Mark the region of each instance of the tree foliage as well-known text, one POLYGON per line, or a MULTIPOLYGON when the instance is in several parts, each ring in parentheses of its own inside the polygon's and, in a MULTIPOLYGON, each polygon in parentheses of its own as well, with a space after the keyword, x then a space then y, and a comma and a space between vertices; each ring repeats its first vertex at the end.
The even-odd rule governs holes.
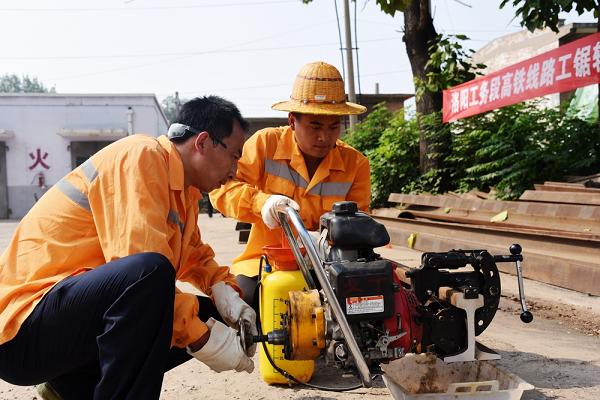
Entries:
POLYGON ((559 13, 564 12, 569 12, 575 9, 579 15, 585 12, 593 11, 596 18, 598 18, 598 4, 596 0, 579 0, 575 1, 567 0, 502 0, 499 8, 504 8, 508 3, 517 8, 516 15, 521 17, 521 26, 525 27, 530 31, 547 27, 551 29, 555 32, 558 32, 559 20, 559 13))
MULTIPOLYGON (((562 180, 571 175, 588 175, 598 171, 600 164, 596 158, 596 128, 594 124, 565 115, 557 109, 545 109, 533 102, 514 105, 447 124, 440 128, 436 122, 426 131, 435 133, 435 146, 443 147, 444 151, 434 152, 433 156, 438 157, 442 168, 433 169, 424 174, 419 174, 418 145, 419 129, 414 121, 405 121, 401 112, 395 114, 379 112, 370 115, 343 139, 365 153, 371 163, 372 207, 384 206, 390 193, 440 193, 450 190, 464 192, 475 189, 485 191, 496 189, 498 199, 516 199, 524 190, 532 188, 533 184, 551 180, 562 180)), ((423 117, 426 127, 429 121, 437 121, 437 115, 423 117)))
POLYGON ((178 107, 182 104, 188 101, 187 99, 183 98, 177 98, 173 95, 169 95, 162 100, 161 103, 162 108, 168 121, 171 122, 175 119, 178 107))
POLYGON ((352 131, 343 138, 346 142, 365 154, 369 159, 371 168, 372 202, 372 207, 381 206, 385 203, 391 192, 400 190, 419 178, 419 131, 416 121, 406 121, 402 111, 393 114, 387 110, 383 104, 378 104, 373 111, 361 122, 355 125, 352 131))
POLYGON ((451 87, 471 80, 482 74, 479 72, 486 67, 485 64, 473 64, 470 60, 474 52, 472 49, 464 49, 460 42, 469 39, 466 35, 438 35, 429 45, 429 59, 426 65, 427 72, 424 80, 417 78, 414 79, 416 91, 416 98, 419 99, 426 92, 440 92, 451 87))
POLYGON ((49 89, 45 87, 43 83, 39 81, 36 77, 31 78, 27 75, 22 76, 22 78, 14 74, 7 74, 0 76, 0 92, 5 93, 56 93, 54 86, 49 89))
POLYGON ((461 120, 453 125, 453 147, 452 154, 448 161, 454 167, 454 178, 457 190, 464 191, 473 189, 488 190, 495 187, 499 198, 510 199, 518 198, 523 191, 532 188, 534 183, 563 180, 569 175, 587 175, 596 172, 600 166, 596 160, 596 126, 586 121, 564 115, 559 109, 541 107, 534 102, 518 104, 478 116, 461 120))
POLYGON ((364 122, 356 124, 352 131, 345 135, 343 139, 344 141, 363 153, 365 153, 378 147, 378 142, 381 135, 388 126, 393 116, 391 112, 386 108, 385 103, 378 103, 373 109, 364 122))

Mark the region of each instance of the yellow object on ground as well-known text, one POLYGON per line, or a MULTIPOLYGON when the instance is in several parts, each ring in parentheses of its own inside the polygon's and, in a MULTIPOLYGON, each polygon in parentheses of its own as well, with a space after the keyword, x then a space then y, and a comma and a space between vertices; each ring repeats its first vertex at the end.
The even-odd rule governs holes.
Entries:
POLYGON ((504 221, 508 219, 508 210, 505 210, 492 217, 490 219, 491 222, 500 222, 504 221))
MULTIPOLYGON (((281 329, 281 315, 287 312, 288 292, 306 290, 308 287, 300 270, 284 271, 275 270, 271 272, 263 272, 261 279, 261 286, 259 298, 262 333, 266 334, 271 331, 281 329)), ((266 344, 269 354, 277 366, 286 371, 302 382, 308 382, 312 377, 315 367, 314 360, 299 361, 293 360, 285 360, 283 352, 284 345, 266 344)), ((259 362, 261 379, 270 384, 281 383, 288 383, 287 379, 273 368, 266 355, 263 346, 259 346, 259 362)))
POLYGON ((223 214, 241 221, 253 223, 247 245, 241 255, 234 259, 231 269, 232 273, 253 276, 258 275, 258 264, 264 245, 280 245, 281 233, 279 229, 269 230, 261 220, 261 209, 267 198, 273 194, 284 195, 296 201, 300 207, 300 216, 308 230, 317 230, 320 216, 325 212, 331 211, 333 203, 346 200, 357 202, 359 209, 368 210, 370 199, 370 171, 368 159, 355 149, 338 139, 336 145, 321 162, 313 177, 309 180, 306 164, 294 137, 294 133, 289 126, 275 128, 268 128, 257 132, 245 143, 242 156, 239 161, 236 178, 210 193, 211 203, 223 214))
MULTIPOLYGON (((144 135, 133 135, 109 145, 67 175, 45 193, 21 221, 9 245, 0 258, 0 345, 12 339, 24 321, 45 294, 62 279, 88 271, 115 259, 142 252, 157 252, 168 258, 175 270, 177 279, 188 282, 209 295, 211 285, 223 280, 238 290, 234 277, 227 268, 216 264, 213 250, 202 242, 197 224, 199 191, 192 187, 185 188, 183 165, 175 146, 164 136, 155 138, 144 135)), ((176 292, 175 302, 172 345, 183 347, 197 339, 209 329, 197 316, 198 302, 194 295, 176 292)))
POLYGON ((413 233, 411 233, 408 238, 407 241, 407 246, 412 249, 414 248, 415 242, 416 242, 417 234, 413 233))

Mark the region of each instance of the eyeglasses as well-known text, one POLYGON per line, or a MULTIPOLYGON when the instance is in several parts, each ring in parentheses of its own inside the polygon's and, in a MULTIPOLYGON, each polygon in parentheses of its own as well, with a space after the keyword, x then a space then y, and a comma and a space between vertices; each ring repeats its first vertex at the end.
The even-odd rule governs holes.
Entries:
MULTIPOLYGON (((187 125, 176 123, 170 125, 167 135, 169 139, 174 139, 183 138, 203 132, 187 125)), ((211 135, 210 132, 207 132, 209 136, 215 145, 220 145, 227 150, 227 145, 221 140, 211 135)))

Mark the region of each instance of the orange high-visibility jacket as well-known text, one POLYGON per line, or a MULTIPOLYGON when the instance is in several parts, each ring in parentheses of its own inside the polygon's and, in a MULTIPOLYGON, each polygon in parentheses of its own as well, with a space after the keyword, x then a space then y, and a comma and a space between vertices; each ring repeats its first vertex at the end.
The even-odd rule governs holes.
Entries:
POLYGON ((225 215, 253 224, 246 247, 241 255, 234 259, 231 269, 232 273, 253 276, 258 275, 258 260, 263 253, 262 248, 266 245, 278 245, 281 240, 281 229, 270 230, 261 220, 261 209, 267 198, 272 194, 284 195, 296 201, 300 207, 300 216, 308 230, 317 230, 320 216, 324 213, 330 211, 334 202, 346 200, 357 202, 359 209, 367 211, 370 203, 370 169, 368 159, 355 149, 338 139, 336 145, 321 162, 310 180, 302 153, 296 143, 293 130, 287 126, 276 128, 267 128, 259 131, 247 140, 243 148, 242 156, 238 163, 237 177, 209 194, 212 204, 225 215))
MULTIPOLYGON (((185 188, 183 166, 180 156, 173 144, 164 135, 157 139, 142 135, 135 135, 118 141, 101 150, 50 188, 21 221, 9 245, 0 258, 0 345, 15 337, 20 326, 45 294, 62 279, 93 269, 115 259, 142 252, 157 252, 167 257, 176 271, 176 279, 189 282, 207 294, 211 294, 210 287, 218 281, 226 281, 238 290, 228 268, 219 266, 214 259, 214 251, 207 245, 202 243, 197 223, 199 191, 192 187, 185 188)), ((175 298, 172 346, 183 347, 201 337, 209 328, 197 317, 199 305, 196 296, 177 291, 175 298)))

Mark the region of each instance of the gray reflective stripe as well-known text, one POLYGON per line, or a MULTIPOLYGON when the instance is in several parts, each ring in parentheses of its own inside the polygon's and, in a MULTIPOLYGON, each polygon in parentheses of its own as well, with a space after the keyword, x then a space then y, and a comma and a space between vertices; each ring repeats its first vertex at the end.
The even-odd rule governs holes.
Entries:
POLYGON ((96 169, 92 163, 90 159, 89 159, 85 161, 85 162, 81 164, 81 168, 90 183, 97 177, 98 173, 96 169))
POLYGON ((294 183, 298 187, 307 188, 308 182, 299 174, 295 171, 290 169, 287 164, 278 162, 270 159, 266 159, 264 168, 265 172, 278 177, 285 179, 294 183))
POLYGON ((180 220, 179 216, 177 212, 173 210, 169 210, 168 216, 168 220, 173 223, 177 225, 182 233, 183 233, 184 229, 184 225, 180 220))
POLYGON ((63 178, 56 185, 57 188, 70 199, 77 204, 87 210, 91 212, 91 209, 88 198, 84 193, 80 191, 74 186, 69 182, 63 178))
MULTIPOLYGON (((286 163, 282 163, 269 159, 265 160, 265 172, 292 182, 298 187, 306 189, 308 186, 308 182, 294 170, 290 169, 286 163)), ((322 182, 324 183, 319 183, 309 190, 309 193, 313 195, 326 196, 338 196, 345 197, 349 190, 353 182, 322 182)))
POLYGON ((349 190, 352 184, 351 182, 326 182, 322 183, 319 183, 309 190, 309 194, 324 196, 336 196, 345 197, 349 190))

